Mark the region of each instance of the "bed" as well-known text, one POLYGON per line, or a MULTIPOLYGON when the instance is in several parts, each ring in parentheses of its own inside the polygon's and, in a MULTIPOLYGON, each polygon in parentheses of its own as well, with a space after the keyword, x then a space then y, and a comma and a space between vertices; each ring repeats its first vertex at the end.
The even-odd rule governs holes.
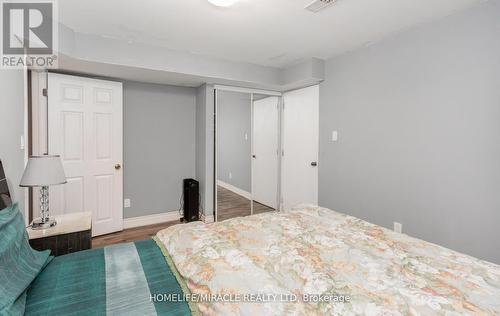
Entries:
POLYGON ((57 257, 50 256, 50 251, 37 251, 32 249, 29 244, 23 217, 16 203, 0 210, 0 315, 97 315, 197 315, 196 310, 192 303, 185 300, 154 300, 151 293, 169 293, 169 295, 182 297, 184 293, 189 293, 188 289, 182 287, 175 269, 167 260, 164 254, 162 245, 153 239, 131 243, 123 243, 102 248, 77 252, 57 257))
POLYGON ((192 314, 188 302, 179 300, 151 300, 151 293, 160 292, 178 296, 183 295, 183 291, 155 241, 151 239, 132 243, 127 243, 110 246, 104 248, 83 251, 53 258, 32 283, 27 291, 25 315, 157 315, 182 316, 192 314))
POLYGON ((500 266, 477 259, 430 243, 388 230, 353 217, 315 206, 302 206, 285 213, 257 215, 229 220, 209 225, 198 223, 174 226, 158 232, 157 236, 195 300, 199 312, 208 315, 435 315, 500 315, 500 266))
POLYGON ((21 236, 24 221, 16 208, 0 212, 0 229, 2 233, 0 281, 0 315, 125 315, 419 315, 500 315, 500 266, 458 253, 439 246, 387 230, 359 219, 314 206, 303 206, 287 212, 261 214, 207 225, 199 222, 173 226, 159 232, 154 239, 90 250, 53 258, 46 252, 32 251, 25 236, 11 247, 6 247, 14 235, 21 236), (13 234, 16 220, 21 228, 13 234))

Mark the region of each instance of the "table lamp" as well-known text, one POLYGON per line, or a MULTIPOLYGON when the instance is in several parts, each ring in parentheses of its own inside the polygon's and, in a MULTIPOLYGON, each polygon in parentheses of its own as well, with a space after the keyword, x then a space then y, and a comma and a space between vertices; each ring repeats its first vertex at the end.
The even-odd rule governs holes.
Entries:
POLYGON ((44 229, 52 227, 57 224, 55 220, 50 218, 49 209, 49 186, 63 184, 67 182, 60 156, 56 155, 44 155, 42 156, 30 156, 20 183, 20 187, 40 187, 40 211, 41 217, 34 220, 32 224, 32 229, 44 229))

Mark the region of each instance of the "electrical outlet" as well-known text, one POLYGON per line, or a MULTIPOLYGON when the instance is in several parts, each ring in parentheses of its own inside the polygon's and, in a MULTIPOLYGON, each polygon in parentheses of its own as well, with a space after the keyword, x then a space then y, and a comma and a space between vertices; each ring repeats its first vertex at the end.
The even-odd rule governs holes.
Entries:
POLYGON ((130 208, 131 206, 131 200, 127 198, 128 199, 124 199, 124 208, 130 208))
POLYGON ((332 136, 331 138, 332 142, 337 142, 338 140, 338 131, 332 131, 332 136))
POLYGON ((402 233, 402 224, 397 222, 392 223, 394 224, 394 231, 400 233, 402 233))
POLYGON ((232 172, 229 172, 229 179, 232 179, 233 177, 232 172))

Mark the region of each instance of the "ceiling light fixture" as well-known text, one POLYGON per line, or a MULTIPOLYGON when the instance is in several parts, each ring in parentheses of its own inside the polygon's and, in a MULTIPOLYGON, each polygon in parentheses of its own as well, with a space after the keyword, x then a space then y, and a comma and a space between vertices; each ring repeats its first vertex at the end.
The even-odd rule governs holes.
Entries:
POLYGON ((208 2, 215 6, 222 7, 229 7, 233 5, 240 0, 208 0, 208 2))

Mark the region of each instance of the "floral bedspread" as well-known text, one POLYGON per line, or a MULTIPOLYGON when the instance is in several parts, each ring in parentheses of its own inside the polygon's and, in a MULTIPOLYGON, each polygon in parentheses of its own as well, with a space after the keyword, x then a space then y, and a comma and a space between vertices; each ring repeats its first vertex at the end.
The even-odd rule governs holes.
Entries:
POLYGON ((399 234, 359 219, 319 207, 304 206, 285 213, 263 214, 211 224, 195 223, 174 226, 161 231, 157 235, 171 256, 178 271, 186 281, 192 295, 196 297, 200 312, 207 315, 465 315, 500 315, 500 266, 477 259, 403 234, 399 234))

